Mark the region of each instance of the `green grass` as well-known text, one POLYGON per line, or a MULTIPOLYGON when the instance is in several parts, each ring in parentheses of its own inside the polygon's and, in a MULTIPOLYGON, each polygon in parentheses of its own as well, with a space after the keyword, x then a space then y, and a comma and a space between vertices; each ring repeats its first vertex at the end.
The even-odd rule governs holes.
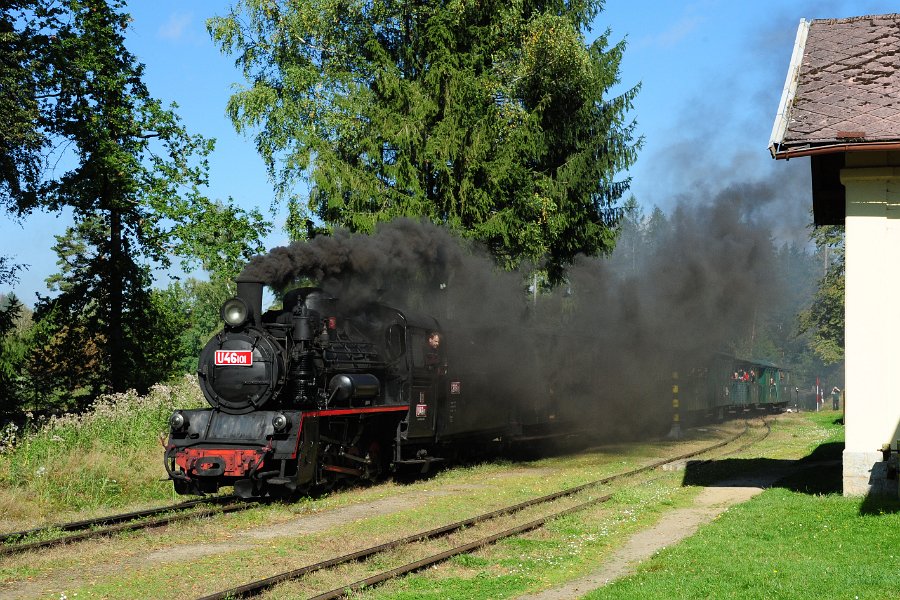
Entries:
MULTIPOLYGON (((845 498, 840 494, 841 468, 837 465, 808 467, 750 501, 732 508, 684 542, 662 552, 640 567, 638 574, 613 583, 590 594, 586 598, 750 598, 825 598, 876 599, 897 597, 900 556, 900 502, 895 499, 864 498, 845 498)), ((791 432, 782 448, 803 439, 810 433, 824 437, 818 446, 809 450, 806 455, 817 460, 840 459, 843 429, 837 421, 838 413, 825 412, 805 414, 812 427, 791 432)))
MULTIPOLYGON (((750 501, 731 508, 687 540, 661 552, 641 565, 637 573, 588 594, 586 598, 667 598, 897 598, 900 553, 900 502, 841 497, 840 465, 809 467, 750 501)), ((665 509, 686 505, 698 489, 673 474, 655 482, 618 492, 609 504, 557 520, 540 531, 507 540, 431 569, 359 594, 359 598, 510 598, 563 584, 596 570, 631 534, 657 521, 665 509)), ((797 414, 775 422, 769 437, 736 456, 723 457, 701 467, 704 478, 733 477, 808 457, 818 460, 840 459, 844 431, 835 412, 797 414)))
POLYGON ((89 511, 106 507, 119 507, 143 502, 172 499, 172 485, 164 480, 160 437, 167 432, 167 420, 174 409, 200 406, 203 402, 194 380, 186 378, 165 385, 157 385, 144 397, 133 392, 103 397, 88 411, 79 415, 65 415, 40 424, 30 423, 14 442, 7 440, 0 455, 0 514, 11 522, 40 520, 73 511, 89 511))
POLYGON ((811 495, 779 488, 767 491, 758 498, 730 510, 683 543, 664 551, 642 566, 639 573, 590 594, 589 598, 896 598, 898 591, 898 564, 900 559, 900 505, 896 501, 881 503, 882 514, 860 514, 863 501, 834 495, 811 495))

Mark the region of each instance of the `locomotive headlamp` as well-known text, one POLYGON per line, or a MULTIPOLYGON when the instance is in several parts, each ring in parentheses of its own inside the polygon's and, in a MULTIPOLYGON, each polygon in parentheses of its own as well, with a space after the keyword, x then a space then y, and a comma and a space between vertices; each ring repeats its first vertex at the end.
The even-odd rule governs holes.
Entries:
POLYGON ((272 422, 274 428, 276 432, 284 432, 291 424, 290 420, 285 414, 279 413, 273 417, 272 422))
POLYGON ((179 431, 187 425, 187 420, 179 410, 178 412, 173 413, 169 420, 170 427, 174 431, 179 431))
POLYGON ((234 297, 225 301, 222 306, 220 311, 221 317, 226 324, 233 327, 237 327, 245 323, 249 315, 249 310, 247 304, 240 298, 234 297))

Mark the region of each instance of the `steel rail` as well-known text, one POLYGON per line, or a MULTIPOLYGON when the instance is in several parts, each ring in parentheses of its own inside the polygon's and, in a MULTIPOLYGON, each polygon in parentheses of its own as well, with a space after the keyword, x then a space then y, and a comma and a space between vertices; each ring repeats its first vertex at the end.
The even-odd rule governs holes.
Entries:
MULTIPOLYGON (((739 452, 764 440, 771 434, 771 428, 770 421, 763 417, 762 420, 762 424, 765 429, 765 433, 758 439, 752 440, 725 453, 726 456, 739 452)), ((710 458, 698 462, 700 463, 697 466, 705 465, 711 463, 714 459, 710 458)), ((749 430, 749 427, 746 427, 745 432, 749 430)))
MULTIPOLYGON (((746 434, 748 428, 745 422, 744 429, 730 438, 703 448, 673 457, 658 460, 637 468, 622 472, 574 487, 541 496, 444 526, 407 536, 272 576, 202 597, 197 600, 222 600, 255 596, 281 583, 292 580, 317 571, 364 559, 375 554, 420 541, 441 537, 482 522, 519 511, 525 508, 575 494, 586 489, 653 470, 667 464, 687 459, 726 446, 746 434)), ((585 506, 608 500, 611 495, 606 495, 591 500, 587 503, 512 529, 506 537, 538 527, 547 520, 579 510, 585 506)), ((370 578, 326 593, 321 598, 339 597, 326 595, 339 592, 341 596, 356 585, 362 586, 369 585, 370 578)), ((394 574, 385 579, 418 569, 425 565, 409 567, 422 561, 417 561, 399 569, 411 568, 394 574)), ((490 535, 483 544, 501 539, 490 535)), ((431 564, 444 558, 436 558, 431 564)), ((376 583, 385 580, 380 578, 376 583)), ((459 553, 468 551, 463 549, 459 553)))
MULTIPOLYGON (((605 502, 612 498, 613 494, 606 494, 549 515, 544 516, 524 524, 518 525, 485 537, 406 564, 396 568, 388 570, 312 597, 308 600, 331 600, 347 596, 351 592, 357 591, 409 573, 417 571, 457 555, 469 552, 491 544, 502 539, 537 529, 541 527, 549 521, 580 511, 593 505, 605 502)), ((747 443, 726 453, 728 455, 747 448, 767 438, 771 431, 770 423, 763 418, 763 426, 767 429, 761 438, 747 443)), ((710 463, 713 459, 707 459, 700 464, 710 463)), ((745 427, 744 433, 749 429, 745 427)))
POLYGON ((131 520, 148 517, 172 511, 183 510, 204 504, 221 504, 233 500, 235 496, 221 496, 210 498, 204 498, 187 501, 167 506, 147 509, 66 523, 49 525, 15 532, 0 533, 0 544, 5 544, 17 541, 23 538, 40 534, 51 531, 76 531, 86 529, 100 525, 109 525, 131 520))
POLYGON ((315 596, 309 600, 329 600, 346 596, 350 592, 359 590, 365 587, 374 585, 405 574, 416 571, 454 556, 474 550, 493 543, 499 540, 539 528, 548 522, 557 518, 571 514, 593 505, 608 501, 614 495, 610 493, 587 501, 549 515, 544 516, 524 524, 518 525, 485 537, 401 566, 315 596))
MULTIPOLYGON (((123 532, 159 527, 175 522, 198 517, 204 517, 230 513, 254 507, 255 503, 237 502, 225 504, 226 500, 235 501, 230 497, 212 502, 224 506, 192 511, 188 509, 203 503, 209 504, 209 501, 190 501, 177 505, 107 517, 67 524, 66 526, 78 525, 75 529, 69 529, 80 532, 71 535, 31 542, 0 545, 0 556, 15 554, 31 550, 46 548, 123 532), (151 516, 173 510, 185 511, 180 513, 147 520, 139 520, 151 516), (104 524, 109 521, 112 526, 90 529, 94 526, 104 524)), ((51 527, 35 529, 25 533, 52 531, 51 527)))

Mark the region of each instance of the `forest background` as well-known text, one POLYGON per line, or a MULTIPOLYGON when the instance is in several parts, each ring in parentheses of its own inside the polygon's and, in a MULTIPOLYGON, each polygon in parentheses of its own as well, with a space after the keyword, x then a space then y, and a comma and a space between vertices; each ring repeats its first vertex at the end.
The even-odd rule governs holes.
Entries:
MULTIPOLYGON (((628 45, 602 28, 602 1, 582 2, 372 4, 370 8, 311 1, 297 4, 245 1, 207 23, 213 43, 234 60, 248 82, 232 96, 227 109, 235 127, 259 150, 274 188, 273 205, 286 213, 282 225, 290 240, 329 234, 336 226, 369 233, 378 223, 400 217, 425 218, 487 248, 501 269, 523 269, 523 296, 532 281, 546 294, 566 283, 566 269, 578 255, 609 256, 617 247, 624 264, 640 264, 639 256, 672 231, 671 215, 630 194, 630 172, 645 142, 634 126, 639 84, 622 85, 620 67, 628 45)), ((0 195, 10 218, 26 220, 38 213, 67 211, 74 221, 52 244, 58 268, 32 310, 11 293, 0 299, 0 407, 6 418, 83 410, 103 393, 139 390, 194 369, 200 348, 219 327, 219 305, 233 292, 232 280, 249 257, 264 251, 273 213, 206 196, 213 141, 186 129, 173 106, 164 106, 146 87, 142 62, 125 47, 130 22, 125 2, 20 0, 6 3, 0 15, 2 41, 0 195), (158 275, 175 271, 185 275, 162 286, 158 275)), ((786 279, 789 292, 754 311, 745 335, 722 349, 747 357, 766 358, 793 370, 805 390, 818 378, 841 385, 843 333, 843 248, 840 230, 819 229, 810 244, 800 235, 785 243, 772 236, 772 275, 786 279)), ((0 258, 0 285, 12 287, 24 267, 6 248, 0 258)), ((769 209, 738 215, 776 231, 784 221, 769 209)), ((757 198, 760 206, 772 206, 773 195, 757 198)), ((782 181, 757 191, 769 195, 782 181)), ((802 195, 801 186, 781 185, 802 195)))

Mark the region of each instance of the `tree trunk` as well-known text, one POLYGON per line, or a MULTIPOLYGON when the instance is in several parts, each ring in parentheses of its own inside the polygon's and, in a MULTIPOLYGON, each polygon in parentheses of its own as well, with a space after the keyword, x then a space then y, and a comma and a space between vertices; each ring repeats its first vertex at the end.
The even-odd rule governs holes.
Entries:
POLYGON ((127 378, 125 374, 125 349, 122 329, 123 325, 123 287, 124 283, 123 262, 123 247, 121 213, 113 207, 110 211, 110 257, 109 288, 109 315, 108 332, 109 340, 108 344, 110 376, 110 384, 114 392, 125 392, 127 378))

